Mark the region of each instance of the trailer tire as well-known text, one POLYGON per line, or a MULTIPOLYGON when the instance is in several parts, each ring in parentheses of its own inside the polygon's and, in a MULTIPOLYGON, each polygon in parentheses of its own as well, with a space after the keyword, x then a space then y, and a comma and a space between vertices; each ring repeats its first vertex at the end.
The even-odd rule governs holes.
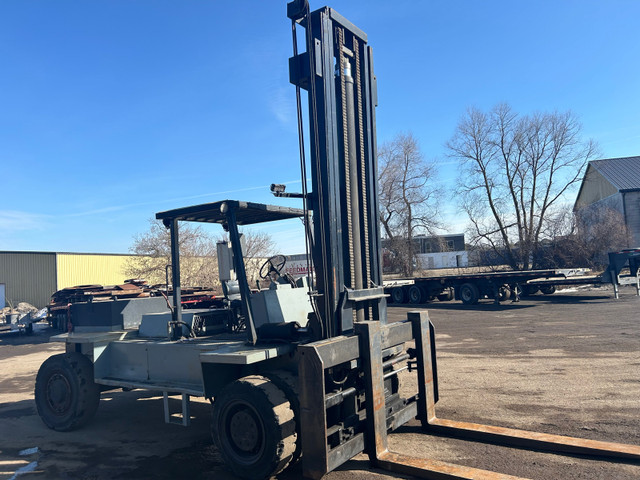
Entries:
POLYGON ((421 288, 413 284, 408 290, 408 300, 410 304, 414 304, 426 303, 427 299, 421 288))
POLYGON ((471 283, 465 283, 460 286, 459 292, 459 296, 462 301, 465 305, 474 305, 478 303, 479 297, 479 292, 478 288, 475 284, 471 283))
POLYGON ((283 391, 267 378, 259 375, 252 375, 237 380, 228 385, 214 400, 212 420, 212 433, 213 439, 228 467, 239 477, 249 479, 266 479, 284 470, 293 459, 297 444, 296 419, 290 402, 283 391))
POLYGON ((76 352, 50 356, 42 365, 37 374, 35 386, 35 400, 38 413, 42 420, 49 428, 59 431, 69 431, 80 427, 88 422, 94 416, 99 404, 100 396, 100 387, 94 382, 92 362, 85 356, 76 352))
POLYGON ((403 287, 394 287, 391 291, 391 297, 392 303, 400 304, 405 303, 405 292, 403 287))
POLYGON ((540 289, 541 293, 545 294, 546 295, 550 295, 556 292, 556 287, 553 285, 543 285, 545 286, 541 286, 540 289))

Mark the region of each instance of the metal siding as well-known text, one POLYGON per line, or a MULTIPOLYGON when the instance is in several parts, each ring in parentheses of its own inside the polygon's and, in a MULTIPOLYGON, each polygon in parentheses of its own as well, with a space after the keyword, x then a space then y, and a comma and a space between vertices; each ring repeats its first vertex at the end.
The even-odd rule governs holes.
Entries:
POLYGON ((631 245, 628 247, 635 248, 640 247, 640 192, 629 192, 624 194, 624 200, 626 216, 626 222, 631 235, 631 245))
POLYGON ((73 254, 57 253, 57 283, 58 289, 74 286, 91 284, 108 285, 113 285, 122 284, 125 279, 124 269, 126 262, 132 257, 128 255, 73 254))
POLYGON ((56 268, 55 253, 29 252, 0 252, 0 283, 6 284, 6 299, 16 305, 20 302, 27 302, 38 308, 42 308, 48 304, 52 293, 56 290, 56 268))
POLYGON ((584 178, 582 186, 575 204, 576 209, 580 209, 602 200, 612 195, 614 195, 619 192, 614 185, 590 165, 588 168, 584 178))
POLYGON ((618 190, 640 189, 640 156, 631 157, 604 159, 591 161, 590 165, 596 169, 615 186, 618 190))

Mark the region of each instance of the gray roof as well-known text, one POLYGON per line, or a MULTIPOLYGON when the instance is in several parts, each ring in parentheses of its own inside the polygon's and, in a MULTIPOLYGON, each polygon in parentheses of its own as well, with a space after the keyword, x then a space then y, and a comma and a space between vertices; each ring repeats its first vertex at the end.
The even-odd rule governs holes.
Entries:
POLYGON ((622 191, 627 190, 633 190, 640 189, 640 156, 630 157, 594 160, 588 164, 593 167, 618 189, 622 191))

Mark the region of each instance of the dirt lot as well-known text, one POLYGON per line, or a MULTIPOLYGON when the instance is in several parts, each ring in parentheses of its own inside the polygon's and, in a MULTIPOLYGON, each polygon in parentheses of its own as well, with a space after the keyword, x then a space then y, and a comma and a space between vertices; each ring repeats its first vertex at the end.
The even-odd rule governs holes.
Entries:
MULTIPOLYGON (((489 303, 471 307, 449 302, 429 305, 430 316, 436 327, 441 401, 437 405, 438 417, 640 445, 640 298, 626 288, 617 302, 608 290, 596 290, 557 294, 496 307, 489 303)), ((80 431, 59 433, 47 429, 36 414, 33 398, 34 375, 45 358, 62 350, 62 345, 48 343, 49 329, 41 328, 31 337, 8 334, 0 336, 0 479, 35 477, 39 479, 137 479, 154 478, 231 479, 209 437, 210 408, 207 402, 192 402, 193 425, 188 428, 164 424, 161 396, 143 391, 105 393, 95 419, 80 431)), ((390 437, 390 449, 419 457, 441 460, 534 479, 629 479, 640 479, 640 464, 562 456, 422 434, 416 422, 409 424, 390 437)), ((362 454, 325 478, 330 480, 399 478, 371 468, 362 454)), ((406 317, 407 308, 393 307, 388 310, 392 320, 406 317)), ((301 477, 300 469, 279 476, 287 480, 301 477)), ((413 378, 406 378, 404 384, 410 386, 413 378)))

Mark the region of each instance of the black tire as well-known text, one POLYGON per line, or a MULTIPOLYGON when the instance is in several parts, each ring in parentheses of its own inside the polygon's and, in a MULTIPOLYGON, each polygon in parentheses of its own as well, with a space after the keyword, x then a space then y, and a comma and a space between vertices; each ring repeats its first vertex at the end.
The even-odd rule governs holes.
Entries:
POLYGON ((266 479, 284 470, 292 461, 296 450, 297 440, 295 415, 291 405, 284 392, 265 376, 252 375, 237 380, 228 385, 215 399, 213 406, 212 433, 213 439, 228 467, 239 477, 249 479, 266 479))
POLYGON ((43 363, 38 372, 35 385, 35 400, 38 413, 43 421, 49 428, 59 431, 69 431, 80 427, 88 422, 94 415, 98 407, 100 398, 100 387, 94 382, 93 373, 93 364, 85 355, 75 352, 51 356, 43 363))
POLYGON ((300 407, 299 396, 298 377, 289 371, 281 370, 274 370, 265 374, 279 389, 283 391, 293 410, 296 421, 296 447, 292 459, 287 468, 292 466, 297 463, 302 455, 302 443, 301 439, 300 422, 296 419, 300 419, 300 407))
POLYGON ((461 285, 459 289, 459 296, 462 301, 465 305, 474 305, 478 303, 479 296, 479 292, 478 288, 475 284, 471 283, 466 283, 461 285))
POLYGON ((405 302, 405 292, 403 287, 394 287, 391 291, 391 297, 392 303, 401 304, 405 302))
POLYGON ((555 293, 556 289, 557 288, 553 285, 546 285, 540 287, 540 290, 543 294, 548 295, 555 293))
POLYGON ((410 304, 417 304, 426 303, 426 298, 422 298, 427 296, 422 294, 424 293, 421 288, 413 284, 408 290, 408 300, 410 304))

